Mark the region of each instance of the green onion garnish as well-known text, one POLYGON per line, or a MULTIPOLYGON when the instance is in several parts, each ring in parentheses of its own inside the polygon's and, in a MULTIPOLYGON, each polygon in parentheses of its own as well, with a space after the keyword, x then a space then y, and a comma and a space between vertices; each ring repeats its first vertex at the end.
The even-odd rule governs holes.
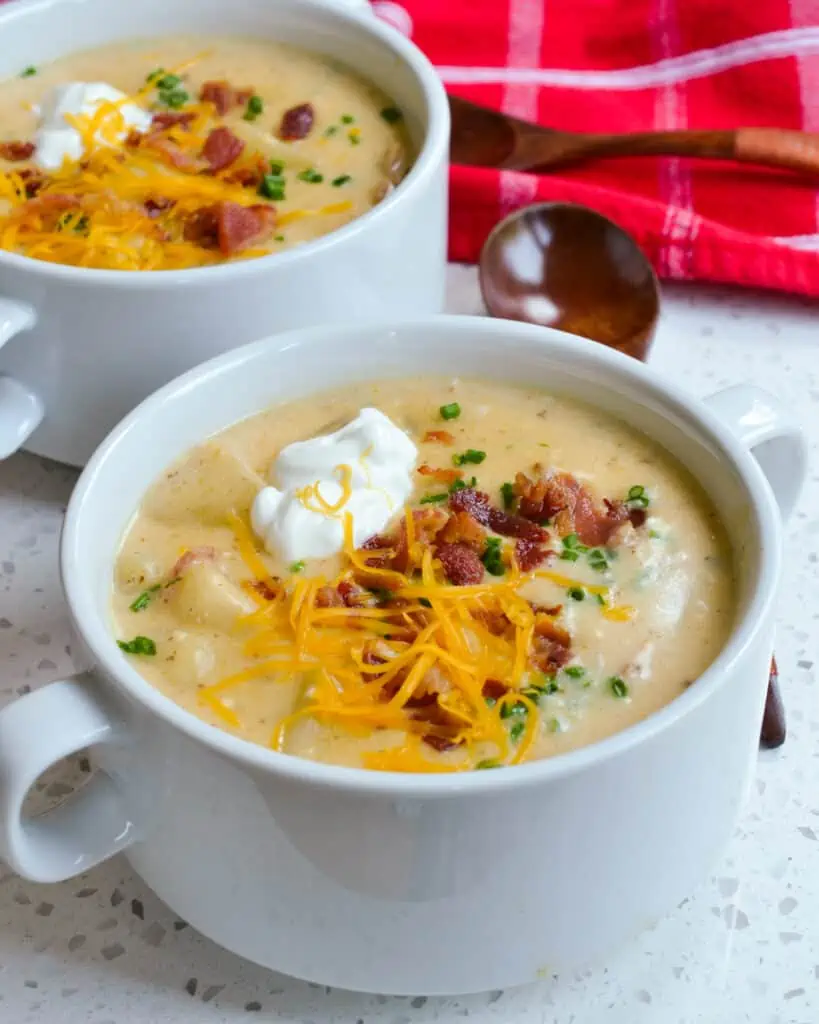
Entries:
POLYGON ((288 571, 293 574, 299 573, 303 571, 305 567, 305 562, 302 560, 293 563, 288 567, 288 571))
POLYGON ((449 494, 467 488, 473 488, 477 486, 477 479, 473 475, 468 482, 460 479, 455 480, 449 487, 449 494))
POLYGON ((480 464, 486 459, 486 452, 469 448, 465 452, 453 455, 452 459, 454 466, 461 466, 465 464, 480 464))
POLYGON ((348 183, 352 180, 351 175, 345 174, 339 176, 332 180, 331 184, 335 187, 340 187, 348 183))
POLYGON ((563 668, 565 674, 571 678, 577 679, 583 677, 585 673, 585 669, 581 666, 577 665, 574 665, 563 668))
POLYGON ((516 721, 510 730, 510 739, 514 742, 518 742, 524 732, 526 727, 526 723, 522 721, 516 721))
POLYGON ((479 762, 474 766, 476 770, 485 770, 503 767, 499 761, 492 759, 486 759, 479 762))
POLYGON ((448 500, 449 495, 446 493, 434 494, 428 494, 421 498, 420 504, 434 504, 443 502, 448 500))
POLYGON ((254 94, 248 100, 245 112, 243 116, 245 121, 253 121, 262 113, 264 106, 262 98, 254 94))
POLYGON ((500 490, 503 503, 505 509, 509 509, 513 507, 515 500, 514 486, 511 482, 506 482, 501 485, 500 490))
POLYGON ((24 78, 31 77, 37 74, 37 69, 34 65, 26 67, 20 74, 19 77, 24 78))
POLYGON ((119 647, 126 653, 135 655, 154 656, 156 653, 156 644, 152 639, 142 636, 137 636, 129 641, 117 641, 119 647))
POLYGON ((585 590, 581 587, 573 587, 569 588, 567 592, 569 597, 576 601, 583 601, 585 597, 585 590))
POLYGON ((164 68, 158 68, 153 71, 149 73, 146 77, 145 81, 148 83, 154 83, 158 79, 162 77, 165 73, 164 68))
POLYGON ((598 604, 603 607, 606 607, 607 603, 605 597, 601 594, 596 594, 595 596, 598 604))
POLYGON ((439 408, 439 412, 443 420, 450 420, 457 419, 461 414, 461 408, 459 402, 454 402, 443 405, 439 408))
POLYGON ((279 161, 271 160, 270 163, 270 173, 274 175, 279 175, 283 174, 284 168, 284 163, 279 161))
POLYGON ((285 182, 283 177, 279 174, 272 173, 264 176, 259 187, 259 193, 267 198, 280 201, 285 199, 285 182))
POLYGON ((495 576, 500 576, 504 574, 505 570, 505 566, 503 561, 500 538, 494 537, 489 537, 486 541, 485 548, 483 553, 481 559, 487 572, 495 576))
POLYGON ((628 685, 626 683, 620 676, 612 676, 607 681, 612 693, 618 698, 626 698, 629 693, 628 685))
POLYGON ((323 175, 312 168, 297 173, 297 178, 302 181, 309 183, 321 183, 324 179, 323 175))
POLYGON ((629 489, 625 503, 633 507, 646 508, 649 504, 649 499, 646 493, 645 488, 641 485, 634 485, 629 489))
POLYGON ((592 569, 599 572, 605 572, 610 567, 605 554, 601 549, 594 549, 589 553, 588 558, 589 564, 592 569))
POLYGON ((355 116, 348 114, 343 114, 340 119, 342 124, 348 125, 355 123, 355 116))
POLYGON ((189 101, 190 97, 188 93, 183 89, 172 89, 174 90, 160 92, 159 97, 160 102, 173 109, 177 109, 183 106, 189 101))
POLYGON ((339 130, 338 126, 332 125, 325 129, 324 133, 323 133, 325 137, 331 137, 336 134, 339 130))
POLYGON ((149 603, 155 593, 161 589, 161 584, 155 584, 144 591, 131 603, 129 607, 132 612, 138 612, 144 609, 149 603))
POLYGON ((388 124, 394 124, 402 119, 403 115, 400 109, 394 106, 384 108, 380 111, 380 115, 388 124))

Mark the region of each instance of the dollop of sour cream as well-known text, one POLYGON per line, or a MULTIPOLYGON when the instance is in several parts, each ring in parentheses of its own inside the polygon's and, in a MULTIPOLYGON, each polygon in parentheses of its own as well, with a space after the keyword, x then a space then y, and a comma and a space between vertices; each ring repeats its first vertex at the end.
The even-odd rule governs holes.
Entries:
MULTIPOLYGON (((55 87, 44 99, 40 109, 40 122, 35 137, 34 162, 44 170, 58 170, 66 158, 76 161, 84 155, 84 143, 80 132, 66 120, 66 115, 89 117, 94 115, 102 103, 123 101, 126 95, 108 84, 74 82, 55 87)), ((106 132, 106 137, 98 135, 99 141, 123 140, 131 128, 145 133, 150 126, 152 118, 150 113, 134 103, 126 103, 119 107, 122 116, 122 123, 115 132, 106 132)))
POLYGON ((336 432, 286 446, 279 454, 270 470, 271 486, 263 488, 256 496, 251 509, 252 528, 269 553, 289 562, 328 557, 343 549, 345 513, 352 517, 353 543, 358 546, 383 529, 409 498, 418 451, 410 437, 377 408, 363 408, 357 417, 336 432))

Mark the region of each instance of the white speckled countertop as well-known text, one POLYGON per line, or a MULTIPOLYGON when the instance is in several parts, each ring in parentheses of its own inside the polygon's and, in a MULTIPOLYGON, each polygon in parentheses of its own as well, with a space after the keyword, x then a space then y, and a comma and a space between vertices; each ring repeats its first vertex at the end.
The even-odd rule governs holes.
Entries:
MULTIPOLYGON (((773 390, 795 410, 808 432, 813 454, 809 481, 789 530, 785 582, 779 607, 778 660, 788 713, 789 737, 783 749, 760 754, 756 787, 734 839, 713 877, 672 915, 617 956, 577 976, 548 979, 530 987, 463 998, 407 999, 367 996, 310 985, 265 971, 224 952, 177 919, 119 859, 63 885, 39 886, 23 882, 0 867, 0 1023, 87 1024, 194 1024, 262 1020, 317 1024, 424 1024, 468 1018, 480 1024, 814 1024, 819 1018, 819 789, 816 784, 819 726, 816 672, 819 607, 819 343, 816 307, 797 301, 691 287, 666 289, 664 315, 651 362, 699 395, 745 378, 773 390)), ((74 669, 57 568, 57 545, 62 513, 76 477, 74 471, 22 454, 0 465, 0 703, 74 669)), ((481 313, 474 271, 455 267, 450 270, 450 310, 481 313)), ((36 801, 60 799, 84 768, 79 762, 44 782, 36 801)))

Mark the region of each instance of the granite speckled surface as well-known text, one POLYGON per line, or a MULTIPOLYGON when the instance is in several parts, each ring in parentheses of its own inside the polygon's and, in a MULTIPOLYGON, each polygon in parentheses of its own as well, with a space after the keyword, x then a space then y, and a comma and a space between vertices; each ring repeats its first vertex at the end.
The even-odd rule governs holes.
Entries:
MULTIPOLYGON (((816 684, 819 629, 819 365, 816 307, 793 301, 691 287, 666 289, 665 310, 652 362, 698 395, 746 379, 776 391, 803 421, 813 449, 809 481, 788 532, 785 581, 779 606, 778 659, 788 711, 789 739, 781 751, 761 753, 755 787, 736 834, 712 878, 668 918, 606 962, 572 977, 549 978, 521 989, 453 999, 394 999, 325 989, 270 973, 228 954, 194 932, 147 890, 121 857, 64 885, 38 886, 21 881, 0 866, 0 1021, 13 1024, 42 1021, 70 1024, 121 1024, 144 1021, 190 1024, 264 1020, 311 1024, 425 1024, 469 1019, 479 1024, 810 1024, 819 1020, 819 703, 816 684)), ((62 513, 75 479, 74 471, 22 454, 0 465, 0 703, 75 669, 58 577, 56 552, 62 513)), ((37 808, 63 798, 88 770, 80 760, 53 773, 31 798, 37 808)), ((451 267, 449 308, 461 312, 481 312, 473 270, 451 267)))

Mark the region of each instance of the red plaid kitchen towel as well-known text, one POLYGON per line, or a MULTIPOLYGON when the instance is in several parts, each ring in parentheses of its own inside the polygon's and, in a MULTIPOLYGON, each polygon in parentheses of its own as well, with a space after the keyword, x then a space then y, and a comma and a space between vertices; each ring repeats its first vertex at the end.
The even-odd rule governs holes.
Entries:
MULTIPOLYGON (((476 102, 556 128, 594 131, 771 126, 819 130, 819 0, 538 0, 404 0, 400 3, 374 1, 375 12, 414 39, 438 68, 448 89, 476 102)), ((489 230, 505 213, 536 200, 568 200, 587 204, 612 217, 637 237, 663 278, 721 281, 819 296, 819 184, 790 174, 681 159, 640 159, 599 162, 542 176, 459 167, 452 168, 450 257, 474 262, 489 230)))

